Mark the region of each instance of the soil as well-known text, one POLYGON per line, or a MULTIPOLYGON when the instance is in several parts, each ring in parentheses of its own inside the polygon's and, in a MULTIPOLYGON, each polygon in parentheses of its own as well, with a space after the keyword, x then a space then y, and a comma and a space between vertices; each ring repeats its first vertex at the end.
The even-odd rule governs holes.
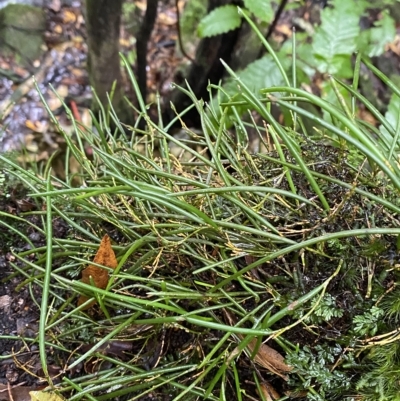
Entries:
MULTIPOLYGON (((0 213, 5 212, 22 220, 17 222, 11 218, 2 218, 0 233, 0 333, 0 384, 23 385, 34 389, 43 385, 34 374, 41 375, 41 367, 37 345, 31 345, 29 339, 35 339, 38 334, 39 305, 41 301, 41 288, 33 283, 26 284, 24 275, 16 272, 27 272, 24 274, 30 274, 29 266, 21 262, 15 255, 21 252, 29 252, 32 246, 37 247, 46 245, 44 235, 37 228, 41 227, 42 221, 39 216, 24 216, 24 211, 36 209, 36 204, 26 196, 23 187, 16 185, 11 193, 0 189, 0 213), (6 223, 14 227, 16 231, 9 230, 5 228, 6 223), (30 243, 25 240, 23 236, 29 239, 30 243), (18 338, 23 336, 24 340, 18 338)), ((59 238, 65 238, 69 230, 68 225, 56 218, 53 223, 54 237, 59 238)), ((34 261, 34 254, 29 258, 34 261)))

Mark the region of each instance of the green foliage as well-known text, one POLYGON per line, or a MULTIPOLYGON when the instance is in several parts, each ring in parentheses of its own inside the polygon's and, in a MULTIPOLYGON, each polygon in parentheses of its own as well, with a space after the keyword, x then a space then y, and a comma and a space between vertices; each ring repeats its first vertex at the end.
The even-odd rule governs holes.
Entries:
POLYGON ((200 22, 203 17, 207 14, 207 10, 206 3, 202 0, 192 0, 186 3, 181 18, 181 32, 183 36, 183 41, 192 43, 197 34, 194 29, 200 22))
POLYGON ((237 7, 232 5, 225 5, 227 6, 218 7, 212 11, 202 19, 198 27, 198 35, 201 37, 208 37, 217 35, 222 34, 235 29, 239 27, 241 23, 241 17, 239 16, 237 7))
POLYGON ((136 7, 135 3, 128 2, 124 2, 122 11, 123 15, 127 15, 131 14, 135 11, 136 7))
POLYGON ((337 359, 343 352, 342 347, 338 344, 334 346, 318 345, 313 349, 307 346, 290 354, 286 359, 287 363, 294 367, 295 372, 300 374, 302 378, 302 382, 295 380, 291 377, 289 384, 297 387, 301 389, 306 389, 313 388, 316 390, 308 393, 307 399, 315 401, 334 400, 337 396, 350 388, 351 380, 345 373, 330 368, 330 365, 333 365, 337 359))
MULTIPOLYGON (((394 331, 400 304, 395 302, 395 295, 389 297, 382 285, 381 275, 386 277, 388 273, 379 262, 393 244, 389 244, 383 236, 373 236, 358 244, 349 238, 329 238, 319 250, 333 257, 342 259, 346 265, 346 275, 353 275, 340 283, 339 287, 346 290, 339 294, 330 289, 330 293, 314 297, 307 308, 300 308, 292 313, 293 320, 300 319, 314 307, 313 313, 301 321, 318 344, 314 347, 312 340, 301 343, 296 351, 290 354, 285 360, 296 368, 290 376, 290 385, 300 390, 307 390, 307 399, 323 401, 349 400, 364 396, 369 392, 375 396, 374 389, 367 387, 373 382, 379 389, 380 398, 370 396, 370 400, 397 399, 393 396, 398 390, 393 371, 388 369, 388 359, 396 366, 395 354, 384 361, 371 351, 371 345, 365 346, 372 336, 379 335, 385 337, 385 332, 394 331), (339 299, 348 291, 352 294, 349 298, 339 299), (375 272, 364 266, 374 266, 375 272), (356 389, 358 379, 360 384, 356 389)), ((296 153, 303 144, 304 137, 311 138, 310 132, 291 123, 281 126, 268 110, 269 101, 276 107, 286 108, 297 114, 297 121, 311 114, 291 100, 290 95, 296 96, 296 100, 305 99, 319 107, 324 118, 322 129, 312 136, 315 145, 309 152, 316 154, 325 141, 332 141, 332 155, 344 151, 340 164, 330 173, 337 178, 349 164, 355 165, 354 170, 360 173, 366 159, 381 164, 377 170, 381 176, 387 162, 395 172, 390 186, 397 181, 396 187, 389 188, 386 181, 376 180, 377 191, 386 190, 392 202, 397 203, 400 174, 396 153, 387 151, 396 143, 398 111, 393 99, 386 116, 376 115, 382 125, 392 129, 384 142, 379 140, 377 126, 372 129, 355 119, 353 107, 356 99, 370 109, 369 102, 340 81, 332 80, 321 86, 323 90, 322 96, 313 96, 288 84, 284 72, 289 70, 280 58, 271 58, 271 67, 274 62, 277 74, 267 88, 258 93, 251 79, 254 74, 235 73, 228 69, 237 86, 236 97, 230 87, 232 99, 223 104, 225 108, 249 110, 255 115, 259 113, 270 129, 276 149, 285 148, 287 153, 282 152, 282 160, 301 163, 307 153, 303 152, 301 157, 296 153), (371 154, 371 158, 363 151, 367 148, 374 152, 379 149, 380 156, 371 154), (287 84, 283 87, 277 87, 282 81, 287 84)), ((360 183, 353 183, 348 193, 338 192, 335 203, 338 208, 333 215, 342 215, 347 224, 363 227, 370 226, 360 222, 358 212, 360 207, 376 227, 381 211, 372 211, 369 201, 362 201, 355 206, 350 200, 352 191, 359 187, 360 183)), ((357 30, 350 34, 350 44, 338 40, 327 54, 325 61, 342 54, 350 62, 351 52, 358 41, 357 30)), ((335 7, 341 6, 344 2, 336 1, 326 15, 338 17, 335 7)), ((310 44, 309 60, 318 64, 314 46, 310 44)), ((324 194, 332 190, 331 184, 317 183, 324 194)), ((339 230, 344 227, 334 224, 335 216, 326 231, 339 230)), ((374 177, 366 169, 362 182, 367 183, 374 177)), ((339 75, 353 76, 353 69, 346 72, 340 66, 339 75)), ((389 88, 395 88, 392 82, 383 76, 379 76, 389 88)), ((306 287, 307 280, 298 277, 298 288, 306 287)), ((287 294, 280 300, 287 299, 289 307, 294 304, 294 299, 287 294)), ((327 267, 323 264, 312 267, 321 274, 327 267)), ((356 16, 353 10, 353 20, 358 27, 361 5, 356 16)), ((323 162, 331 166, 332 160, 328 154, 324 154, 323 162)), ((323 25, 325 32, 319 37, 326 40, 327 25, 323 25)), ((397 220, 392 220, 390 226, 398 227, 397 220)), ((288 180, 295 175, 291 170, 288 180)), ((240 121, 236 119, 236 125, 240 127, 240 121)), ((306 279, 310 273, 305 272, 306 279)))
MULTIPOLYGON (((284 80, 278 66, 270 55, 265 55, 265 56, 251 63, 245 68, 242 70, 237 72, 237 74, 243 84, 244 84, 255 94, 258 92, 259 88, 267 87, 271 87, 284 84, 284 80)), ((228 101, 230 97, 234 97, 236 101, 242 101, 242 97, 238 93, 238 84, 236 80, 232 79, 227 79, 223 87, 224 89, 224 95, 221 94, 223 101, 228 101)), ((236 110, 240 115, 246 112, 246 105, 237 105, 236 110)), ((220 99, 214 98, 214 103, 217 104, 220 99)), ((287 59, 284 65, 288 64, 289 59, 287 59)))
MULTIPOLYGON (((373 7, 379 7, 372 2, 361 0, 355 3, 345 0, 332 0, 321 12, 321 23, 308 33, 297 33, 296 38, 296 59, 295 70, 291 66, 292 45, 288 40, 284 43, 279 51, 279 62, 269 56, 251 63, 243 70, 237 72, 240 78, 254 93, 263 88, 280 85, 288 82, 283 79, 282 68, 289 78, 295 72, 297 80, 306 84, 314 78, 316 73, 331 74, 338 78, 347 79, 353 77, 353 56, 356 51, 371 56, 381 55, 386 45, 394 40, 395 34, 395 24, 388 7, 394 4, 394 0, 388 0, 383 4, 378 19, 371 28, 361 29, 361 18, 370 14, 374 16, 378 13, 373 7)), ((202 20, 199 31, 202 36, 208 36, 227 31, 228 26, 233 30, 239 23, 239 15, 233 12, 233 6, 216 9, 202 20), (233 16, 235 23, 230 25, 233 16), (227 15, 223 16, 226 9, 227 15)), ((333 87, 332 82, 327 81, 319 85, 321 90, 321 96, 339 109, 346 107, 348 111, 356 115, 355 104, 351 99, 351 94, 343 87, 333 87)), ((268 20, 271 1, 248 0, 244 5, 243 15, 247 18, 251 16, 257 19, 259 26, 264 26, 266 20, 263 16, 268 15, 268 20)), ((226 93, 230 96, 235 93, 237 83, 229 79, 223 86, 226 93)), ((394 134, 390 134, 383 128, 383 140, 389 143, 394 134)), ((331 123, 331 114, 322 109, 322 119, 331 123)), ((246 107, 237 104, 236 111, 242 115, 246 112, 246 107)), ((394 102, 389 110, 393 116, 397 115, 394 102)), ((285 111, 285 121, 290 121, 290 116, 285 111)), ((239 102, 241 98, 236 95, 235 100, 239 102)), ((267 47, 269 54, 272 49, 267 47)), ((388 120, 393 119, 388 114, 388 120)))
MULTIPOLYGON (((315 324, 319 325, 330 321, 335 318, 341 318, 344 312, 343 309, 339 308, 336 303, 336 299, 330 294, 325 294, 322 298, 316 297, 312 300, 310 307, 314 309, 311 314, 307 316, 303 321, 307 324, 315 324)), ((293 316, 297 319, 302 318, 306 312, 304 309, 300 309, 295 312, 293 316)))
POLYGON ((381 55, 384 51, 386 45, 394 40, 396 34, 394 21, 386 8, 382 10, 381 19, 375 22, 372 28, 360 31, 360 19, 370 9, 394 4, 392 0, 384 4, 375 5, 371 2, 365 1, 351 2, 346 0, 333 0, 321 13, 321 23, 315 30, 311 44, 308 43, 308 38, 302 39, 298 54, 301 59, 305 60, 319 72, 333 74, 342 78, 351 78, 352 72, 351 57, 356 50, 371 57, 381 55), (310 51, 308 47, 312 47, 312 56, 310 59, 310 51))
MULTIPOLYGON (((242 19, 238 12, 237 6, 233 5, 227 5, 216 8, 202 19, 198 27, 198 35, 201 37, 208 37, 222 34, 239 27, 241 23, 242 19)), ((274 15, 272 7, 272 0, 244 0, 245 10, 260 20, 260 21, 270 23, 273 19, 274 15)))
POLYGON ((272 7, 271 0, 244 0, 244 4, 246 9, 247 9, 254 15, 262 21, 267 22, 267 23, 272 21, 273 17, 274 16, 272 7))
POLYGON ((362 401, 400 401, 400 383, 399 379, 400 371, 400 343, 397 341, 386 345, 374 347, 370 352, 366 360, 370 369, 362 377, 358 382, 356 388, 362 395, 362 401))
POLYGON ((374 57, 382 55, 385 49, 385 45, 393 41, 395 37, 396 33, 396 28, 394 19, 390 16, 387 10, 384 10, 382 14, 382 18, 374 23, 374 27, 370 29, 363 32, 361 38, 361 43, 359 43, 359 48, 365 52, 369 57, 374 57), (362 44, 365 43, 366 45, 364 50, 362 44))
POLYGON ((361 337, 366 335, 370 336, 374 336, 377 332, 379 327, 378 323, 383 316, 383 310, 373 305, 370 310, 365 311, 362 315, 358 315, 353 318, 353 325, 354 323, 353 331, 356 335, 361 337))
POLYGON ((360 16, 357 9, 352 2, 345 0, 335 0, 332 8, 327 7, 321 14, 321 24, 317 30, 313 39, 313 52, 316 62, 316 66, 319 71, 323 73, 337 74, 340 70, 342 76, 350 77, 352 73, 351 65, 349 56, 357 49, 357 40, 360 31, 359 24, 359 20, 360 16))
POLYGON ((393 322, 393 327, 397 327, 400 321, 400 289, 397 285, 396 288, 392 291, 386 295, 380 304, 381 309, 384 311, 386 318, 388 322, 393 322))
POLYGON ((311 306, 314 307, 316 304, 316 307, 309 319, 311 322, 319 324, 323 322, 329 322, 333 318, 339 318, 343 316, 343 310, 337 307, 335 298, 329 294, 325 294, 323 298, 319 302, 319 298, 314 299, 311 306))
POLYGON ((379 9, 383 7, 381 6, 397 6, 400 1, 398 0, 369 0, 368 5, 371 8, 377 8, 379 9))
MULTIPOLYGON (((259 88, 270 87, 281 85, 284 83, 281 73, 276 64, 270 55, 267 55, 251 63, 244 69, 238 72, 237 74, 243 84, 245 84, 253 93, 257 93, 259 88)), ((229 78, 224 86, 225 92, 230 96, 237 94, 237 81, 229 78)))
MULTIPOLYGON (((170 122, 153 122, 144 104, 140 118, 144 118, 149 130, 132 129, 130 138, 112 110, 103 110, 99 121, 95 120, 96 133, 76 128, 76 144, 66 132, 61 132, 82 170, 79 174, 86 185, 72 186, 73 171, 68 171, 65 181, 46 175, 46 181, 7 159, 8 173, 28 183, 33 199, 46 201, 39 215, 50 223, 42 228, 48 243, 33 245, 25 253, 17 254, 26 284, 46 288, 49 308, 41 308, 42 341, 37 344, 43 356, 52 344, 54 356, 60 350, 79 349, 66 363, 72 368, 88 365, 92 357, 108 368, 93 372, 82 371, 76 386, 65 389, 66 380, 58 385, 77 399, 83 393, 92 399, 112 400, 132 392, 130 399, 166 392, 174 399, 240 400, 251 384, 247 379, 250 363, 245 353, 237 354, 235 341, 270 338, 271 345, 287 356, 286 362, 294 367, 284 389, 306 391, 308 400, 329 401, 357 399, 372 400, 398 400, 400 363, 396 326, 399 315, 398 290, 389 294, 380 274, 397 283, 399 278, 394 266, 389 270, 379 257, 395 243, 400 233, 398 218, 399 211, 400 172, 397 154, 387 152, 394 142, 399 106, 390 106, 386 116, 375 115, 390 128, 385 143, 376 139, 378 131, 368 128, 348 111, 355 99, 370 107, 367 100, 339 80, 319 97, 291 85, 287 75, 291 58, 281 60, 272 52, 237 74, 226 66, 232 78, 224 88, 212 86, 220 92, 214 103, 200 103, 191 91, 186 91, 200 115, 202 136, 187 129, 191 141, 180 140, 169 133, 170 122), (74 277, 70 269, 90 263, 81 257, 86 249, 96 249, 102 233, 112 234, 119 263, 105 290, 86 285, 74 277), (80 343, 90 340, 98 345, 123 339, 134 346, 123 358, 103 354, 100 349, 80 350, 80 343), (81 292, 92 294, 105 317, 100 321, 76 306, 75 300, 81 292), (174 343, 157 334, 180 330, 197 335, 189 341, 194 347, 174 347, 174 343), (252 154, 245 149, 251 132, 256 132, 270 147, 266 154, 252 154), (52 238, 52 219, 64 221, 74 229, 74 238, 52 238), (141 363, 162 343, 156 368, 141 363), (170 144, 176 144, 190 156, 186 160, 170 154, 170 144), (323 111, 324 121, 301 106, 305 102, 323 111), (284 124, 273 112, 285 110, 290 117, 284 124), (308 132, 303 119, 309 118, 319 128, 308 132), (237 110, 248 110, 252 123, 244 122, 237 110), (364 168, 365 159, 376 166, 379 176, 364 168), (111 135, 108 124, 112 118, 118 127, 111 135), (94 151, 90 159, 84 155, 87 144, 94 151), (314 308, 308 319, 297 320, 314 308), (233 121, 234 130, 226 130, 233 121)), ((337 57, 351 57, 347 52, 354 48, 354 31, 340 37, 324 54, 318 47, 327 44, 333 29, 326 20, 342 7, 354 16, 343 1, 335 1, 324 17, 316 42, 307 49, 312 61, 326 67, 339 66, 337 57)), ((255 369, 265 377, 270 374, 263 364, 255 369)), ((134 88, 138 86, 125 60, 134 88)), ((382 78, 387 87, 393 88, 392 81, 382 78)))
POLYGON ((387 129, 382 125, 379 127, 381 135, 380 138, 386 145, 389 150, 392 143, 396 143, 396 150, 400 148, 400 115, 400 97, 394 94, 393 94, 389 103, 385 116, 386 121, 389 123, 393 130, 390 134, 387 129), (395 139, 395 141, 392 140, 395 139))
POLYGON ((0 187, 3 188, 5 184, 6 180, 6 176, 4 171, 0 170, 0 187))
MULTIPOLYGON (((243 83, 255 93, 259 88, 271 87, 281 85, 285 83, 280 72, 271 56, 267 55, 260 59, 255 61, 247 66, 244 70, 238 72, 238 76, 241 80, 242 84, 243 83)), ((235 84, 235 91, 237 90, 235 84)))

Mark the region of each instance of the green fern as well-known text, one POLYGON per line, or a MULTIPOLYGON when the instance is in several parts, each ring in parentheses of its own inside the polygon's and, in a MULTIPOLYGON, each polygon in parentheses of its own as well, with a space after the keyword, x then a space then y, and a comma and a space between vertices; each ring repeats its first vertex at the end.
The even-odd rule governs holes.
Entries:
POLYGON ((394 327, 398 325, 400 321, 400 288, 396 286, 396 289, 386 295, 380 304, 381 309, 384 311, 386 320, 388 320, 389 324, 394 327))
POLYGON ((400 371, 400 346, 399 342, 393 342, 393 343, 383 346, 372 348, 367 359, 368 364, 371 368, 370 372, 364 374, 357 384, 357 389, 360 393, 363 401, 400 401, 400 383, 399 379, 400 371))
POLYGON ((337 307, 336 300, 333 296, 329 294, 325 294, 323 298, 319 302, 317 297, 312 302, 312 308, 318 303, 313 313, 310 317, 309 320, 314 323, 320 324, 323 322, 328 322, 334 318, 339 318, 343 316, 343 310, 337 307))
POLYGON ((357 49, 357 40, 360 34, 359 21, 360 17, 359 10, 353 6, 353 3, 346 0, 336 0, 333 2, 334 8, 327 8, 322 12, 321 19, 321 24, 314 37, 313 46, 313 50, 314 56, 317 62, 317 67, 320 72, 324 73, 337 74, 340 70, 344 76, 351 77, 352 70, 349 56, 357 49))
POLYGON ((244 4, 247 9, 253 14, 259 18, 260 20, 268 23, 272 21, 274 15, 271 3, 271 0, 244 0, 244 4))
POLYGON ((198 27, 198 35, 201 37, 208 37, 217 35, 222 34, 235 29, 239 27, 241 23, 241 18, 238 11, 237 7, 232 5, 225 5, 227 6, 218 7, 212 11, 202 19, 198 27))
MULTIPOLYGON (((232 30, 236 29, 240 26, 242 19, 238 12, 237 6, 231 5, 226 5, 217 8, 212 11, 202 19, 198 27, 198 33, 199 37, 209 37, 225 33, 232 30)), ((274 14, 271 0, 245 0, 244 3, 245 9, 261 21, 269 23, 273 20, 274 14)))
POLYGON ((387 10, 382 11, 382 17, 379 21, 375 22, 374 27, 370 29, 363 32, 363 36, 367 44, 365 52, 369 57, 375 57, 379 56, 383 54, 385 50, 385 45, 395 40, 396 32, 396 28, 394 19, 389 15, 387 10))
POLYGON ((361 336, 367 335, 369 336, 373 336, 377 333, 378 329, 378 324, 384 313, 382 309, 375 306, 371 306, 373 307, 369 310, 365 311, 362 315, 358 315, 353 318, 354 329, 353 330, 356 335, 361 336))
POLYGON ((302 349, 288 354, 286 358, 286 362, 294 367, 294 371, 300 373, 302 377, 301 383, 292 374, 289 379, 289 385, 296 388, 300 391, 306 390, 311 387, 315 390, 307 394, 307 399, 315 401, 323 401, 343 399, 341 395, 347 391, 351 385, 351 379, 346 373, 341 371, 332 369, 330 365, 336 361, 339 355, 343 355, 343 348, 338 344, 333 346, 323 345, 318 345, 313 349, 306 346, 302 349))
MULTIPOLYGON (((283 78, 279 69, 271 56, 267 55, 258 60, 257 60, 250 64, 244 69, 238 72, 237 74, 243 84, 256 93, 257 93, 260 88, 267 88, 284 84, 283 78)), ((233 94, 237 92, 237 82, 232 80, 227 84, 226 89, 228 93, 233 94)))

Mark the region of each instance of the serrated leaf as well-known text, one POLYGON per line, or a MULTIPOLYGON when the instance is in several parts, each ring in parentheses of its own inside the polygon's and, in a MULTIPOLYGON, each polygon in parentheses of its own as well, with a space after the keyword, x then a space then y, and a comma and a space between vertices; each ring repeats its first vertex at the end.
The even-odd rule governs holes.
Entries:
MULTIPOLYGON (((347 12, 348 10, 352 10, 353 12, 359 16, 363 15, 365 11, 369 8, 371 8, 371 1, 369 0, 358 0, 355 2, 347 0, 329 0, 330 5, 334 7, 334 8, 338 10, 342 10, 343 12, 347 12)), ((388 1, 392 1, 394 0, 390 0, 388 1)))
MULTIPOLYGON (((244 69, 236 73, 241 80, 242 84, 246 85, 249 89, 258 95, 260 89, 270 87, 282 85, 284 81, 278 67, 270 55, 266 55, 260 59, 250 64, 244 69)), ((230 96, 233 96, 239 92, 238 87, 238 81, 229 78, 223 86, 224 91, 230 96)), ((240 116, 245 113, 248 107, 245 105, 237 105, 235 108, 240 116)), ((287 58, 281 61, 285 69, 290 64, 291 60, 287 58)), ((216 103, 216 107, 218 107, 217 98, 213 98, 216 103)), ((236 97, 235 100, 244 100, 240 97, 236 97)), ((229 101, 224 95, 223 97, 224 101, 229 101)))
POLYGON ((245 85, 251 90, 255 92, 259 91, 260 89, 267 88, 280 85, 284 83, 281 73, 274 60, 270 56, 266 56, 250 64, 243 70, 238 73, 238 75, 244 85, 245 85))
POLYGON ((375 23, 375 27, 369 30, 370 42, 367 50, 368 56, 373 57, 379 56, 384 53, 385 49, 385 45, 395 40, 396 30, 395 21, 389 16, 387 12, 383 12, 383 18, 375 23))
POLYGON ((259 19, 268 23, 272 21, 274 14, 271 3, 271 0, 244 0, 244 3, 245 7, 259 19))
POLYGON ((351 78, 353 75, 353 71, 351 61, 351 56, 346 54, 337 54, 328 60, 326 58, 316 54, 314 59, 316 63, 317 68, 320 72, 332 74, 335 74, 343 78, 351 78))
POLYGON ((325 8, 321 15, 321 25, 317 30, 313 42, 313 53, 317 61, 317 67, 320 72, 334 74, 339 73, 345 59, 350 59, 350 55, 356 50, 357 39, 360 32, 359 23, 360 14, 357 9, 352 7, 352 2, 341 0, 334 1, 334 8, 325 8))
MULTIPOLYGON (((237 74, 243 84, 250 90, 257 94, 260 89, 282 85, 284 81, 280 72, 274 60, 268 54, 260 59, 255 61, 247 66, 246 68, 238 72, 237 74)), ((232 96, 238 92, 238 84, 236 80, 228 80, 224 87, 225 91, 232 96)), ((237 106, 236 108, 241 115, 248 108, 245 106, 237 106)))
POLYGON ((235 29, 239 27, 241 23, 241 18, 239 14, 236 6, 230 5, 219 7, 212 11, 202 19, 198 27, 198 35, 201 37, 208 37, 217 35, 222 34, 235 29))

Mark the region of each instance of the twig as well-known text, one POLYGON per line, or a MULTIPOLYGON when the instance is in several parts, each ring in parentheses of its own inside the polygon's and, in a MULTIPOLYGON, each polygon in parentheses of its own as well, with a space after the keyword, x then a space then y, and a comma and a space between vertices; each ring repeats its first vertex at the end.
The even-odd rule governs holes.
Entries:
POLYGON ((175 0, 175 4, 177 17, 177 27, 178 41, 180 50, 184 57, 185 57, 193 63, 196 64, 196 61, 189 55, 187 53, 184 48, 183 42, 182 39, 180 24, 180 13, 178 4, 178 0, 175 0))
MULTIPOLYGON (((265 36, 265 39, 268 40, 274 31, 283 12, 285 8, 288 1, 289 0, 281 0, 281 1, 277 10, 274 18, 268 29, 268 30, 265 36)), ((258 57, 262 57, 264 51, 264 47, 263 46, 260 50, 258 57)))
POLYGON ((146 10, 139 33, 138 33, 136 46, 137 54, 137 69, 138 83, 143 101, 146 102, 147 84, 147 52, 148 44, 155 22, 157 14, 158 0, 148 0, 146 10))

